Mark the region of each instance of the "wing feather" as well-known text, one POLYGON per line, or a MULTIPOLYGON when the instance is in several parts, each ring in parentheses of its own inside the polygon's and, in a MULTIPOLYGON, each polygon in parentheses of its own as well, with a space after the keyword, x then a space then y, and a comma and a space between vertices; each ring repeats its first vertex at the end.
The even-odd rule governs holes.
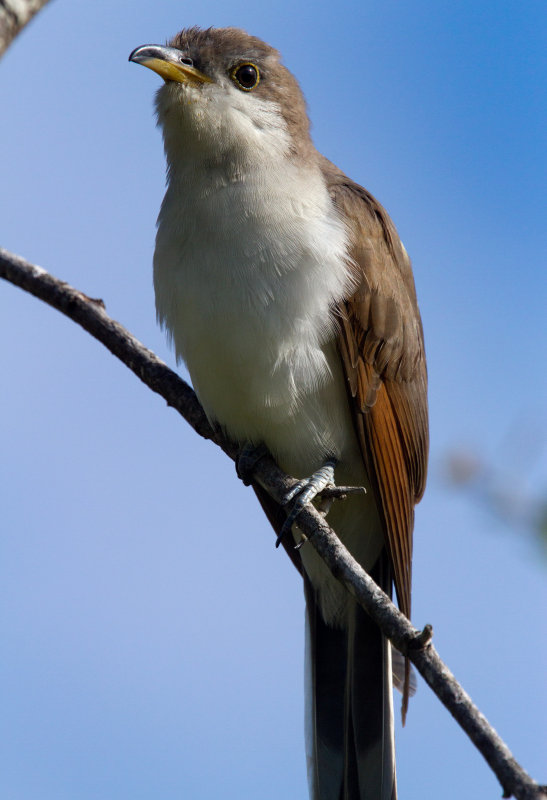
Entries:
POLYGON ((422 496, 425 486, 428 451, 427 378, 422 328, 410 262, 405 250, 387 213, 367 191, 350 180, 325 159, 323 169, 334 203, 348 223, 355 282, 354 292, 336 309, 340 322, 339 347, 351 400, 355 425, 362 453, 382 517, 388 551, 392 562, 395 586, 400 608, 409 617, 411 612, 411 577, 414 506, 422 496))

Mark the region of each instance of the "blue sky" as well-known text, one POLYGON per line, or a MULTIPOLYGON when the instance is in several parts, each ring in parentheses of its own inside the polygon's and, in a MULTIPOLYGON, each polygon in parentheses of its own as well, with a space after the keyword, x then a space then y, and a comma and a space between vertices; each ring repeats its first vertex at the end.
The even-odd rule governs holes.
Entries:
MULTIPOLYGON (((158 77, 126 61, 134 46, 163 41, 185 25, 238 25, 276 45, 306 92, 317 148, 378 197, 391 214, 413 260, 426 337, 429 366, 432 450, 429 488, 416 516, 413 621, 434 624, 437 649, 525 767, 544 783, 547 649, 545 643, 546 561, 533 539, 444 485, 442 461, 452 449, 471 448, 494 466, 507 493, 546 494, 545 345, 545 149, 539 146, 545 81, 544 3, 354 2, 200 3, 198 10, 177 2, 68 2, 56 0, 34 20, 1 62, 0 242, 107 304, 107 310, 173 366, 174 359, 155 323, 151 268, 156 216, 164 189, 163 155, 151 108, 158 77)), ((197 436, 96 342, 61 315, 5 283, 0 288, 3 382, 0 421, 2 520, 0 579, 2 730, 0 793, 10 800, 57 800, 242 797, 296 799, 306 797, 303 745, 303 598, 297 574, 279 551, 251 493, 236 480, 231 462, 197 436)), ((498 798, 500 789, 483 760, 422 682, 403 731, 397 733, 399 786, 402 798, 498 798)))

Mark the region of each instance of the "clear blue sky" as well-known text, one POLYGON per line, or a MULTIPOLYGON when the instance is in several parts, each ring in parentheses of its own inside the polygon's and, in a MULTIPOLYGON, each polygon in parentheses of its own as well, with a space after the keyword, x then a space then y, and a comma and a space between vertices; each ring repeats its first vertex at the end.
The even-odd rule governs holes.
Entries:
MULTIPOLYGON (((106 303, 107 310, 172 365, 174 360, 155 324, 151 271, 156 216, 164 189, 163 154, 151 107, 159 77, 126 61, 136 45, 161 42, 186 25, 238 25, 276 45, 307 94, 317 148, 375 194, 391 213, 414 263, 429 358, 432 451, 429 488, 418 510, 415 537, 414 622, 434 624, 437 649, 527 769, 545 783, 547 650, 545 642, 546 562, 534 541, 442 484, 441 464, 447 450, 470 445, 500 469, 508 494, 523 483, 525 491, 544 492, 547 484, 545 333, 546 302, 545 149, 540 147, 541 103, 546 91, 544 2, 288 2, 172 2, 56 0, 37 17, 0 63, 0 198, 0 242, 106 303), (506 443, 521 431, 536 444, 536 459, 506 443)), ((4 283, 0 287, 2 393, 0 397, 1 494, 1 796, 7 800, 134 800, 220 797, 298 800, 306 797, 303 739, 303 598, 297 574, 280 551, 250 491, 237 482, 232 464, 188 427, 89 335, 30 296, 4 283)), ((425 685, 421 682, 405 730, 397 733, 400 794, 406 800, 500 797, 499 787, 486 765, 425 685)))

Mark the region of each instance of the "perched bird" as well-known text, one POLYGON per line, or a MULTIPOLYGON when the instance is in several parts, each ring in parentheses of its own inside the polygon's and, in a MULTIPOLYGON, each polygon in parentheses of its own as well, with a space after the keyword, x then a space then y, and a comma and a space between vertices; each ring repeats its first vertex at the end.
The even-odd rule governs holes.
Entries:
MULTIPOLYGON (((353 182, 316 150, 311 139, 305 102, 297 81, 281 63, 276 49, 238 29, 189 28, 176 35, 168 46, 148 45, 135 49, 129 59, 152 69, 164 79, 155 102, 164 140, 169 185, 159 214, 154 263, 157 316, 189 371, 205 413, 248 453, 250 447, 266 447, 284 471, 303 480, 304 497, 311 497, 332 481, 367 489, 333 505, 327 519, 351 553, 389 595, 394 582, 400 609, 410 616, 412 539, 415 505, 424 491, 428 450, 427 381, 422 329, 409 258, 386 211, 365 189, 353 182)), ((394 752, 391 647, 366 614, 330 574, 311 545, 299 549, 307 602, 307 703, 310 794, 314 800, 393 800, 397 796, 394 752)), ((281 528, 279 509, 258 486, 254 487, 274 527, 281 528)), ((393 674, 408 696, 408 675, 399 659, 393 674)), ((293 513, 290 519, 291 535, 299 539, 293 513)))

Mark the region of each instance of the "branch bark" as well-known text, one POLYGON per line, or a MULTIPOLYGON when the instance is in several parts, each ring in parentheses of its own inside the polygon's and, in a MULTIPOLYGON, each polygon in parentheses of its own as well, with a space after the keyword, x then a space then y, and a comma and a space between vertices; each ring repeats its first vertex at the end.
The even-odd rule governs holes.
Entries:
POLYGON ((0 58, 15 38, 34 16, 49 0, 0 0, 0 58))
MULTIPOLYGON (((508 748, 472 701, 440 658, 431 641, 432 627, 427 625, 422 632, 415 628, 353 558, 324 519, 312 505, 308 505, 299 517, 298 524, 305 542, 314 547, 324 560, 333 574, 354 596, 399 651, 408 657, 428 684, 476 746, 500 781, 505 797, 513 796, 521 800, 538 800, 547 798, 547 790, 536 783, 516 761, 508 748)), ((223 438, 210 424, 191 387, 121 325, 109 317, 101 300, 91 298, 22 258, 0 249, 0 276, 49 304, 79 324, 103 344, 128 367, 151 389, 162 396, 194 429, 199 435, 216 443, 233 459, 238 455, 237 446, 223 438)), ((265 456, 256 463, 255 478, 278 504, 296 480, 282 473, 271 457, 265 456)))

